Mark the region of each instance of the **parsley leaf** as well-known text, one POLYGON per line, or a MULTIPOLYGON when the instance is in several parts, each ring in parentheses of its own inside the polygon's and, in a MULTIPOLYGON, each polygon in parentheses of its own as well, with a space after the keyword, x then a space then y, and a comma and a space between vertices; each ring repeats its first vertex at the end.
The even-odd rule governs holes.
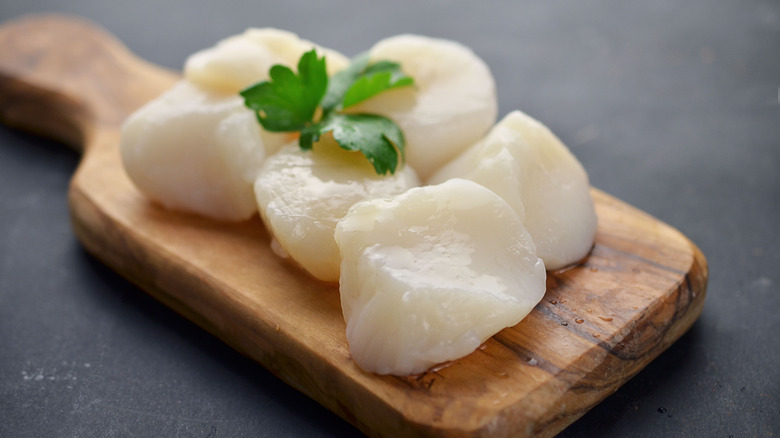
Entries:
POLYGON ((349 66, 332 77, 330 84, 322 105, 325 110, 339 110, 347 108, 370 98, 380 93, 394 88, 413 85, 414 81, 402 71, 399 64, 391 61, 379 61, 369 64, 369 56, 367 52, 354 58, 349 66))
POLYGON ((280 65, 274 65, 269 71, 270 81, 264 81, 249 87, 240 93, 244 98, 246 106, 256 111, 258 121, 267 131, 280 132, 299 131, 312 124, 315 113, 327 89, 328 81, 325 58, 318 58, 315 49, 303 54, 299 61, 297 75, 288 67, 280 65))
POLYGON ((384 91, 413 84, 413 79, 402 72, 399 64, 388 61, 380 61, 370 64, 368 53, 356 57, 349 66, 329 79, 327 75, 325 57, 319 58, 314 49, 303 54, 298 64, 298 75, 283 65, 274 65, 269 72, 270 79, 251 86, 241 92, 247 107, 255 111, 258 121, 266 130, 276 132, 300 131, 299 146, 305 150, 310 150, 321 135, 330 132, 341 148, 363 153, 379 175, 395 172, 399 161, 404 159, 404 137, 400 128, 389 118, 372 114, 344 114, 339 111, 370 98, 384 91), (318 107, 322 110, 318 117, 318 107))
POLYGON ((341 109, 340 106, 345 94, 350 87, 365 70, 368 65, 369 59, 369 55, 366 51, 366 53, 359 55, 353 59, 348 67, 333 75, 330 80, 327 92, 323 100, 322 105, 323 109, 327 111, 332 110, 341 109))
POLYGON ((371 65, 365 70, 364 74, 357 79, 346 92, 342 101, 342 108, 347 108, 370 98, 380 93, 394 88, 413 85, 413 79, 402 72, 399 64, 388 61, 380 61, 371 65))
POLYGON ((371 114, 344 114, 334 113, 320 122, 320 133, 324 134, 330 131, 341 148, 352 151, 359 151, 364 154, 379 176, 387 173, 394 174, 399 160, 399 150, 402 158, 403 156, 404 137, 400 128, 391 120, 382 116, 371 114))

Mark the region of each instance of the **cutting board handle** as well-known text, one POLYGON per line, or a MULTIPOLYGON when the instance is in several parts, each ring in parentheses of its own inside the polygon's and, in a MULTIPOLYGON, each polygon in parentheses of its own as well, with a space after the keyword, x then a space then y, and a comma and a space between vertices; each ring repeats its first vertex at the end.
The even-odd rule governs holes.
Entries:
POLYGON ((96 129, 106 128, 115 130, 130 113, 168 88, 179 78, 178 74, 150 64, 135 56, 113 36, 90 22, 74 17, 48 14, 28 16, 0 25, 0 122, 62 141, 80 151, 87 148, 96 129))

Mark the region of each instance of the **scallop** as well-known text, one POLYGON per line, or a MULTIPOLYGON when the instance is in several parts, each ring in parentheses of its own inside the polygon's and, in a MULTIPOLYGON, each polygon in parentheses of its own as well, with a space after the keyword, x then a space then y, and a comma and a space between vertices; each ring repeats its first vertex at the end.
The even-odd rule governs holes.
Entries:
POLYGON ((468 180, 453 179, 439 185, 414 188, 393 198, 369 200, 354 205, 336 227, 335 236, 342 257, 340 289, 343 314, 346 321, 350 353, 360 368, 380 374, 406 375, 422 372, 439 363, 460 358, 472 352, 488 338, 506 327, 514 326, 528 314, 544 295, 546 274, 543 262, 536 255, 533 241, 523 227, 521 220, 509 204, 487 188, 468 180))
POLYGON ((315 48, 321 56, 326 56, 328 73, 332 74, 344 68, 349 64, 349 60, 338 52, 320 47, 309 41, 303 40, 293 33, 272 28, 250 28, 243 33, 222 40, 216 46, 195 53, 187 59, 184 69, 185 78, 203 87, 226 93, 235 93, 255 83, 268 79, 268 72, 273 65, 278 64, 294 67, 303 53, 315 48))
POLYGON ((265 132, 259 125, 254 114, 244 106, 240 96, 215 93, 183 80, 157 99, 150 102, 130 116, 121 128, 120 152, 126 173, 141 192, 170 209, 198 214, 218 220, 239 221, 251 217, 257 210, 254 198, 253 185, 268 149, 274 150, 290 140, 288 135, 265 132))
POLYGON ((405 73, 414 79, 415 87, 404 87, 385 92, 354 107, 349 111, 379 114, 394 120, 403 130, 406 140, 406 157, 408 162, 418 173, 421 179, 425 180, 436 170, 483 137, 497 119, 497 101, 494 79, 487 65, 468 48, 456 42, 414 35, 401 35, 382 40, 370 49, 371 60, 386 60, 398 62, 405 73))
POLYGON ((418 185, 419 181, 411 167, 405 166, 392 175, 378 176, 373 167, 361 153, 341 149, 329 133, 316 142, 311 151, 302 151, 296 142, 283 147, 277 154, 267 158, 255 183, 256 200, 263 220, 274 239, 273 247, 280 256, 290 258, 315 278, 328 282, 339 281, 340 252, 333 237, 335 226, 353 204, 363 200, 396 195, 418 185))
POLYGON ((537 252, 549 270, 562 268, 574 263, 587 256, 594 242, 597 225, 597 219, 587 174, 580 162, 556 136, 542 123, 519 111, 514 111, 499 122, 486 137, 431 177, 431 183, 438 183, 451 178, 465 178, 479 183, 492 190, 507 201, 521 217, 536 246, 537 252))

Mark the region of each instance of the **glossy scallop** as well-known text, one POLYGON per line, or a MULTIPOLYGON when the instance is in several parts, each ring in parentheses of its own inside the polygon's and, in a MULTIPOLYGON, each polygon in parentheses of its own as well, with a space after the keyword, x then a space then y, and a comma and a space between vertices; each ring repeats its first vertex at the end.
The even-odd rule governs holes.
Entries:
POLYGON ((576 262, 585 257, 593 246, 597 225, 597 219, 587 174, 581 164, 562 142, 543 124, 519 111, 514 111, 499 122, 486 137, 441 170, 430 179, 433 184, 452 178, 466 178, 477 182, 494 191, 507 201, 523 219, 523 223, 533 239, 539 256, 550 270, 561 268, 576 262))
POLYGON ((381 114, 395 121, 402 129, 406 138, 406 155, 408 163, 417 171, 423 181, 436 170, 482 137, 497 120, 497 103, 495 82, 486 64, 468 48, 456 42, 413 35, 400 35, 380 41, 370 51, 370 57, 374 60, 388 60, 398 62, 404 72, 415 80, 415 87, 406 87, 388 91, 354 107, 351 111, 381 114))
POLYGON ((382 374, 406 375, 421 372, 436 364, 466 356, 493 334, 522 320, 541 299, 545 291, 545 265, 536 255, 533 243, 515 212, 505 201, 489 190, 471 181, 454 179, 439 185, 415 188, 391 199, 377 199, 356 204, 338 224, 335 235, 342 256, 340 289, 343 314, 347 323, 347 337, 352 357, 362 369, 382 374))
POLYGON ((239 96, 211 93, 186 81, 182 81, 160 97, 135 112, 122 126, 120 148, 123 165, 130 178, 142 193, 171 209, 195 213, 219 220, 236 221, 246 219, 256 212, 252 185, 266 153, 265 149, 290 140, 287 136, 265 132, 261 129, 252 112, 244 107, 239 96))

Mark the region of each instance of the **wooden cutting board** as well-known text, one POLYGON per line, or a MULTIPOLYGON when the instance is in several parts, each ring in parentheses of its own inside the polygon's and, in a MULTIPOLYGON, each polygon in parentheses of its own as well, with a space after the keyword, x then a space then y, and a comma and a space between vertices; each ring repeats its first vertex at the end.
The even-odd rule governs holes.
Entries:
POLYGON ((411 377, 380 376, 360 371, 350 358, 337 288, 314 281, 271 254, 268 235, 258 218, 233 226, 189 215, 173 213, 149 202, 134 189, 121 167, 118 150, 119 126, 129 113, 173 84, 179 75, 144 62, 127 51, 117 40, 92 24, 75 18, 46 15, 23 18, 0 27, 0 116, 4 123, 53 137, 83 151, 83 157, 68 192, 74 230, 88 251, 150 294, 270 370, 274 374, 372 436, 550 436, 556 434, 614 391, 679 338, 699 316, 704 302, 708 272, 705 257, 685 236, 662 222, 596 189, 592 189, 600 225, 591 255, 578 267, 548 274, 547 292, 542 302, 517 326, 503 330, 467 357, 411 377))

